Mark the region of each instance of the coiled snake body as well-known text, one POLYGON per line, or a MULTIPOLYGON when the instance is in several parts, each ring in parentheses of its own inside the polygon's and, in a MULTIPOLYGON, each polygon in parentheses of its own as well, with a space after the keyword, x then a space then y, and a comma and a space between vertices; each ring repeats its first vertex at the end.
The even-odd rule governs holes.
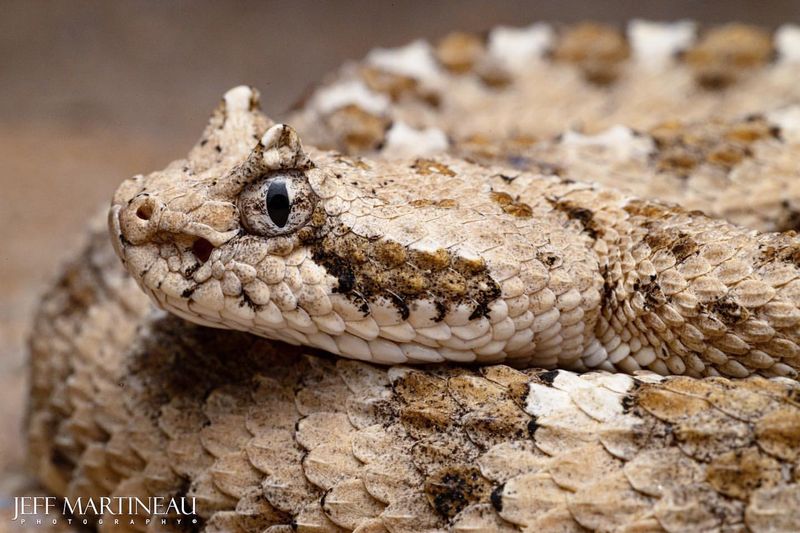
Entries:
POLYGON ((396 51, 376 50, 363 63, 346 66, 295 111, 286 124, 275 124, 258 110, 258 93, 244 86, 229 90, 190 156, 148 176, 135 176, 118 187, 109 216, 111 244, 128 271, 123 273, 100 229, 43 304, 32 343, 31 460, 43 484, 58 495, 192 495, 206 530, 418 531, 423 530, 791 530, 800 527, 798 370, 800 366, 800 241, 791 229, 796 226, 798 95, 791 27, 771 37, 751 28, 730 25, 695 39, 687 26, 638 25, 625 36, 590 24, 555 32, 547 26, 493 31, 487 41, 457 33, 433 48, 421 42, 396 51), (558 108, 584 122, 582 131, 547 137, 558 108), (683 115, 703 122, 666 121, 681 98, 694 98, 683 115), (140 287, 160 307, 197 325, 151 310, 140 287), (602 132, 609 117, 630 122, 602 132))

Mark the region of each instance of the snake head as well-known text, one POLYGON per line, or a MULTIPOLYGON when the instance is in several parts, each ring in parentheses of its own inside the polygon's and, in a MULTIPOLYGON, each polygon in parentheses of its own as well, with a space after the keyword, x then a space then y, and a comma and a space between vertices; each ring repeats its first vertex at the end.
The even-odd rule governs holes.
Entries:
MULTIPOLYGON (((158 306, 198 324, 237 330, 380 363, 459 361, 489 362, 512 358, 525 362, 534 353, 534 326, 557 339, 560 316, 577 306, 595 306, 599 283, 585 264, 595 261, 584 237, 573 238, 562 222, 546 219, 558 215, 538 193, 539 208, 502 191, 510 185, 501 176, 487 177, 485 168, 454 158, 418 159, 408 162, 358 159, 305 147, 292 127, 274 123, 259 111, 257 92, 241 86, 226 93, 203 135, 186 159, 173 162, 163 170, 122 182, 114 197, 108 220, 115 248, 131 275, 158 306), (559 269, 565 253, 574 258, 568 272, 557 273, 559 296, 546 287, 553 269, 559 269), (534 311, 543 317, 534 324, 534 311)), ((572 328, 575 337, 569 356, 577 358, 588 344, 581 328, 572 328)), ((540 183, 529 177, 532 190, 540 183)), ((551 350, 544 355, 556 361, 551 350)))
MULTIPOLYGON (((227 92, 221 105, 215 110, 202 137, 186 159, 174 162, 162 171, 133 177, 121 184, 115 194, 108 219, 115 250, 137 282, 159 306, 188 319, 211 326, 251 330, 258 309, 270 324, 285 326, 285 313, 297 309, 297 296, 285 278, 287 263, 300 266, 305 256, 304 243, 319 236, 327 220, 311 184, 332 194, 336 191, 321 186, 327 175, 315 167, 296 133, 289 125, 275 124, 259 111, 258 92, 248 87, 237 87, 227 92)), ((323 268, 306 265, 302 271, 319 282, 324 275, 323 268)), ((293 276, 290 283, 295 289, 303 283, 293 276)), ((298 342, 298 338, 277 334, 283 340, 298 342)))

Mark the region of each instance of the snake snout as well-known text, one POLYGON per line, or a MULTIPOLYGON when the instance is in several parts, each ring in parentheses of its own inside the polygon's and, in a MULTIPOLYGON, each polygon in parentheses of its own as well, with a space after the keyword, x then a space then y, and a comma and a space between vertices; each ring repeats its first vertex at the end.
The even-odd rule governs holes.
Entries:
POLYGON ((127 206, 122 207, 119 212, 119 220, 121 237, 133 244, 140 244, 151 240, 158 230, 160 217, 164 209, 164 204, 149 194, 140 194, 131 199, 127 206))

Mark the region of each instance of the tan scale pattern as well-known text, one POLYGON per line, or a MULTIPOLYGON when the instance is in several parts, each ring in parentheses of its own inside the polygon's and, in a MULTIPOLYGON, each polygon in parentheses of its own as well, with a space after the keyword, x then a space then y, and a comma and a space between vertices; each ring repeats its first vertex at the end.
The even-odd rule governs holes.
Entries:
POLYGON ((798 230, 800 191, 794 162, 798 152, 797 138, 791 127, 780 125, 782 119, 792 115, 790 110, 728 120, 713 120, 698 122, 667 121, 645 132, 637 132, 620 126, 597 135, 567 134, 558 138, 534 143, 517 139, 495 144, 485 137, 474 137, 452 148, 457 154, 487 163, 511 166, 514 170, 506 174, 511 178, 523 170, 558 174, 561 178, 596 182, 640 197, 679 204, 690 210, 701 210, 711 216, 763 231, 798 230))
POLYGON ((386 134, 367 125, 375 121, 401 122, 417 129, 438 128, 458 143, 474 135, 491 135, 493 143, 515 137, 549 138, 572 128, 594 134, 620 124, 643 131, 679 117, 688 121, 702 121, 710 117, 729 119, 765 111, 765 101, 771 110, 800 103, 800 95, 795 80, 800 69, 794 36, 798 26, 788 24, 771 32, 759 27, 738 24, 704 27, 691 22, 659 23, 632 21, 623 28, 587 23, 565 26, 538 22, 527 28, 496 27, 485 35, 454 33, 435 43, 417 41, 406 47, 373 50, 364 60, 346 64, 308 97, 288 119, 310 145, 343 150, 381 147, 386 134), (348 125, 339 116, 348 105, 367 113, 359 119, 350 107, 348 125), (349 143, 351 135, 362 136, 369 130, 374 136, 371 142, 349 143))
MULTIPOLYGON (((525 530, 678 531, 711 530, 789 531, 800 527, 800 487, 796 474, 800 420, 798 383, 785 379, 665 378, 648 373, 634 377, 601 373, 575 374, 566 371, 516 370, 503 365, 469 369, 452 366, 382 368, 361 362, 311 355, 305 350, 243 334, 203 328, 147 309, 145 300, 113 260, 113 253, 101 233, 95 233, 87 250, 47 296, 34 333, 53 332, 53 345, 70 341, 60 352, 33 350, 35 375, 29 431, 32 464, 40 479, 56 494, 195 496, 199 523, 170 529, 230 532, 347 531, 510 531, 525 530), (132 343, 133 330, 120 331, 117 348, 90 339, 108 335, 108 318, 113 308, 126 308, 127 319, 143 328, 132 343)), ((156 521, 146 528, 140 516, 135 530, 164 531, 156 521)))
MULTIPOLYGON (((800 72, 797 53, 787 36, 798 29, 790 24, 772 32, 741 24, 702 28, 690 23, 654 24, 634 20, 624 30, 592 23, 554 28, 540 22, 528 29, 495 28, 487 37, 455 32, 434 45, 415 43, 407 48, 387 49, 379 61, 373 53, 358 63, 344 67, 288 118, 307 143, 346 152, 396 156, 398 152, 391 134, 397 123, 421 132, 431 127, 446 136, 448 143, 432 149, 512 168, 509 177, 520 171, 556 172, 564 178, 596 182, 645 198, 672 202, 763 231, 798 229, 800 202, 796 166, 800 96, 794 81, 800 72), (363 73, 377 70, 387 79, 404 80, 402 92, 372 83, 363 73), (515 35, 518 58, 495 46, 507 34, 515 35), (413 60, 429 67, 414 69, 408 54, 413 49, 413 60), (425 96, 414 93, 418 87, 425 87, 425 96)), ((426 143, 421 137, 414 142, 418 151, 426 143)))

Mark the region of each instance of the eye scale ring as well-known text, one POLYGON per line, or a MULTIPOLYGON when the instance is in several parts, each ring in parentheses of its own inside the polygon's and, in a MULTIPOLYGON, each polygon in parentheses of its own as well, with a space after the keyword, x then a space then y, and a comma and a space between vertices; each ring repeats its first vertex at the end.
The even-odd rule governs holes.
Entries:
POLYGON ((310 218, 316 203, 316 196, 312 191, 303 172, 295 170, 281 170, 268 173, 246 186, 239 196, 237 203, 240 211, 242 225, 249 232, 258 235, 268 237, 290 234, 305 226, 310 218))
POLYGON ((288 220, 292 206, 285 181, 276 179, 270 183, 267 189, 266 205, 268 214, 273 223, 280 228, 284 228, 288 220))

